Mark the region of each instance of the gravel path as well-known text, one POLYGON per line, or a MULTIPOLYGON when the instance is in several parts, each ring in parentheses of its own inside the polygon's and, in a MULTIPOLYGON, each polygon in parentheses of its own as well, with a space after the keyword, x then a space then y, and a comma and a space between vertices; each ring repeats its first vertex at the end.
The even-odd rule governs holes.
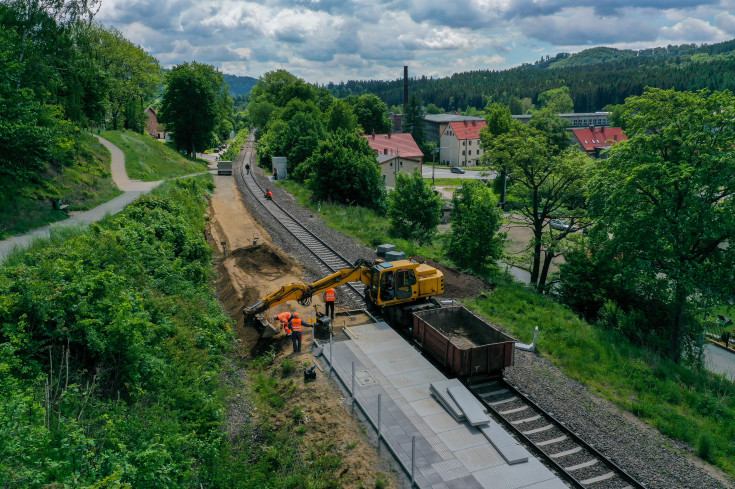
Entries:
MULTIPOLYGON (((515 366, 506 371, 506 378, 542 407, 553 414, 579 435, 639 480, 649 489, 735 489, 735 481, 693 456, 689 448, 662 435, 656 430, 644 424, 628 413, 623 412, 611 403, 595 395, 582 384, 566 376, 548 360, 536 354, 516 350, 515 366)), ((260 183, 273 191, 275 200, 293 215, 308 223, 313 231, 353 262, 359 258, 375 259, 374 250, 357 243, 351 238, 325 225, 320 217, 297 204, 292 196, 278 187, 252 161, 251 166, 260 183)), ((302 263, 307 271, 307 281, 320 278, 314 271, 313 258, 280 226, 268 220, 266 210, 246 191, 241 191, 245 203, 256 218, 271 233, 274 243, 302 263)), ((236 168, 243 163, 244 151, 235 162, 236 168)), ((239 181, 239 172, 234 173, 239 181)), ((363 304, 353 304, 359 308, 363 304)))

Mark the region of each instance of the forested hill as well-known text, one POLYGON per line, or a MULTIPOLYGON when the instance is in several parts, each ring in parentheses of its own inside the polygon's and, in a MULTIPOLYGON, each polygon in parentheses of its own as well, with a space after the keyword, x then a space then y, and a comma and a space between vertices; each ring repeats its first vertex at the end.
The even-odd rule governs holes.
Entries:
MULTIPOLYGON (((409 81, 409 91, 418 96, 424 104, 432 103, 446 110, 464 110, 468 107, 483 108, 489 100, 508 104, 514 113, 520 113, 521 99, 528 98, 535 104, 540 93, 553 88, 568 86, 577 112, 588 112, 600 110, 607 105, 622 103, 628 96, 641 94, 645 86, 681 90, 697 90, 703 88, 714 90, 735 90, 735 40, 717 44, 700 46, 690 45, 672 46, 636 51, 607 48, 594 48, 572 55, 564 53, 515 68, 501 71, 484 70, 461 73, 442 79, 414 78, 409 81)), ((403 104, 403 80, 392 81, 353 81, 328 86, 338 98, 352 94, 374 93, 390 106, 403 104)))
POLYGON ((259 81, 255 78, 247 76, 240 76, 228 74, 223 74, 225 81, 229 87, 230 96, 235 97, 239 95, 247 95, 256 84, 259 81))

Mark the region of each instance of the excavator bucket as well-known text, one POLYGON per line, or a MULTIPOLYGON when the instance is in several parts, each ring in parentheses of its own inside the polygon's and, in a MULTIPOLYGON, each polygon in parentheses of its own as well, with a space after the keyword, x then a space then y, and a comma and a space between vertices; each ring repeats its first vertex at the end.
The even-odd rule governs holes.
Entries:
POLYGON ((253 324, 256 330, 262 338, 268 338, 276 336, 280 331, 270 323, 266 318, 259 314, 256 314, 253 319, 253 324))

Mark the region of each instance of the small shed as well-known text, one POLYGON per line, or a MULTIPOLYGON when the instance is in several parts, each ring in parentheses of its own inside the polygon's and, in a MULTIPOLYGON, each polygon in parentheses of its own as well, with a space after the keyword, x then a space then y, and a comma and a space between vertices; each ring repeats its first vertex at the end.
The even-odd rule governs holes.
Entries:
POLYGON ((272 157, 272 169, 278 176, 278 180, 284 180, 288 178, 287 167, 287 157, 272 157))

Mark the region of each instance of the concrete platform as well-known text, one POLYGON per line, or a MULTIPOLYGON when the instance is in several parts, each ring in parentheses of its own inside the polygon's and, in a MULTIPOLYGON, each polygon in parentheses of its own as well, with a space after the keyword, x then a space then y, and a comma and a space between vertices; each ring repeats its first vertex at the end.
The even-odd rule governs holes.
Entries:
MULTIPOLYGON (((356 400, 373 425, 377 427, 378 413, 378 396, 380 395, 380 423, 383 440, 410 475, 412 464, 412 437, 415 437, 414 475, 416 487, 427 489, 566 489, 566 485, 522 447, 518 446, 519 455, 528 456, 528 461, 510 465, 488 440, 481 430, 470 425, 466 420, 456 421, 432 395, 430 383, 446 381, 446 377, 388 325, 381 323, 349 327, 354 334, 351 340, 334 343, 332 354, 335 373, 348 389, 352 384, 352 365, 354 361, 356 400)), ((329 360, 330 346, 326 344, 322 355, 329 360)))

